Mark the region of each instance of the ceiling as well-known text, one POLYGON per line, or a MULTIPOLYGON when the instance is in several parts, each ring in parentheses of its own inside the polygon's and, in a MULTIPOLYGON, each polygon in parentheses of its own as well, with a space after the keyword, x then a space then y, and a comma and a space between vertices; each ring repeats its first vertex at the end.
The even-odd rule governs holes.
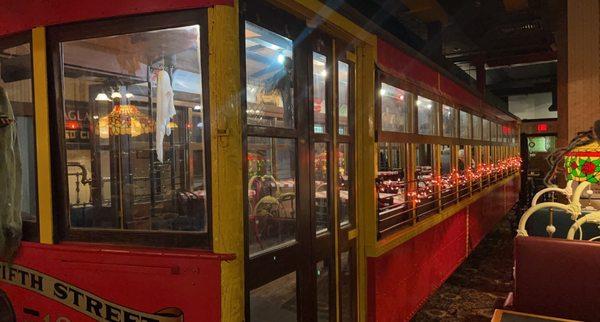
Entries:
POLYGON ((451 63, 458 64, 464 69, 474 69, 478 65, 486 67, 486 91, 507 101, 508 96, 554 91, 556 80, 556 46, 555 35, 557 28, 560 0, 336 0, 329 0, 327 4, 343 2, 407 44, 422 53, 441 66, 447 66, 451 63))

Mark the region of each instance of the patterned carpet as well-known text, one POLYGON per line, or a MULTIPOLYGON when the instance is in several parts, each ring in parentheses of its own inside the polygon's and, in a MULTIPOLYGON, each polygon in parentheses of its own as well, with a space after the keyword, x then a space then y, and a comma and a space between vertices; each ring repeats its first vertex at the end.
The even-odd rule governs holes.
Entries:
POLYGON ((488 235, 449 279, 431 297, 411 321, 415 322, 446 321, 490 321, 495 308, 501 306, 509 292, 512 291, 513 243, 514 234, 510 223, 512 216, 508 215, 493 232, 488 235))

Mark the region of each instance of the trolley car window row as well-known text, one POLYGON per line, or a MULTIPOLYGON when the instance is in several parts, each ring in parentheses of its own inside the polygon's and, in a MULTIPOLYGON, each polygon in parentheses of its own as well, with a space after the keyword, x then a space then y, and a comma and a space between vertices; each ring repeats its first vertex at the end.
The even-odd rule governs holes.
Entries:
POLYGON ((400 80, 379 70, 378 77, 377 116, 378 170, 376 182, 378 213, 378 239, 384 238, 397 231, 413 226, 420 221, 480 192, 499 180, 516 171, 515 167, 508 167, 508 159, 516 155, 516 130, 509 124, 504 124, 473 113, 467 109, 406 81, 400 80))

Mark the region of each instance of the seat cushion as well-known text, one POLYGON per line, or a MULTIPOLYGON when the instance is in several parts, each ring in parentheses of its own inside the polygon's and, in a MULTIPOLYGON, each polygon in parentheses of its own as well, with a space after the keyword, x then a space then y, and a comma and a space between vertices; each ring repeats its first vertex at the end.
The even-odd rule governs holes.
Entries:
POLYGON ((593 242, 533 237, 516 237, 515 242, 515 279, 514 308, 519 311, 557 317, 588 321, 600 321, 600 243, 593 242))

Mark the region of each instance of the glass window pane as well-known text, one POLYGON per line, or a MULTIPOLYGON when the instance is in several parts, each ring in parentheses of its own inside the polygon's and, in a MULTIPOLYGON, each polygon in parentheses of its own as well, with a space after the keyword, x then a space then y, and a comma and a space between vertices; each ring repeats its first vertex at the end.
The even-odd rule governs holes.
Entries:
POLYGON ((330 261, 319 261, 316 266, 317 286, 317 320, 320 321, 326 322, 330 321, 330 286, 330 261))
POLYGON ((289 39, 272 32, 249 22, 245 22, 246 73, 247 119, 247 124, 266 126, 290 128, 294 127, 295 108, 293 101, 293 42, 289 39))
POLYGON ((443 108, 443 136, 448 137, 455 137, 456 135, 456 109, 446 105, 444 105, 443 108))
POLYGON ((464 111, 460 111, 460 138, 469 139, 473 138, 472 137, 471 128, 471 115, 468 113, 464 111))
POLYGON ((20 196, 13 196, 20 199, 8 200, 8 205, 13 205, 15 213, 21 213, 22 220, 30 222, 37 222, 37 195, 35 135, 34 118, 34 110, 32 92, 32 73, 30 44, 25 44, 0 50, 0 120, 4 120, 9 125, 0 125, 0 133, 13 133, 8 135, 15 140, 4 141, 8 147, 12 147, 11 151, 15 152, 14 164, 9 161, 1 165, 0 177, 8 180, 8 184, 20 188, 20 196), (19 165, 21 174, 19 178, 10 179, 19 165))
POLYGON ((327 56, 314 52, 313 53, 313 104, 314 126, 314 133, 327 133, 327 112, 326 81, 328 76, 327 61, 327 56))
POLYGON ((465 151, 465 147, 464 145, 460 145, 459 147, 458 164, 458 170, 460 171, 464 171, 466 168, 467 161, 465 151))
POLYGON ((381 103, 381 122, 383 131, 404 132, 409 132, 408 123, 408 116, 410 93, 384 83, 382 83, 380 91, 381 103))
POLYGON ((330 214, 329 209, 328 172, 328 162, 329 158, 328 149, 328 143, 314 143, 314 179, 315 199, 316 229, 316 233, 319 234, 326 232, 329 228, 330 214))
POLYGON ((483 119, 483 128, 482 126, 483 132, 483 140, 488 141, 490 140, 490 121, 486 119, 483 119))
POLYGON ((378 195, 379 231, 381 236, 387 231, 392 231, 404 225, 412 223, 412 203, 407 197, 407 185, 405 172, 407 163, 407 153, 406 144, 392 143, 382 143, 379 143, 379 166, 378 175, 376 179, 376 187, 378 195))
POLYGON ((441 145, 441 174, 444 175, 450 174, 452 171, 452 158, 451 147, 448 145, 441 145))
POLYGON ((482 139, 482 121, 481 117, 474 115, 473 116, 473 139, 480 140, 482 139))
POLYGON ((186 231, 205 232, 207 228, 204 133, 202 78, 200 56, 200 26, 192 25, 184 27, 72 41, 62 43, 63 63, 63 87, 68 189, 71 227, 84 228, 105 228, 135 230, 186 231))
POLYGON ((436 124, 437 103, 429 99, 425 98, 419 95, 415 103, 417 107, 418 129, 418 134, 429 135, 435 134, 436 124))
POLYGON ((338 146, 338 185, 338 201, 340 225, 346 225, 350 224, 350 201, 352 197, 351 192, 351 187, 352 183, 351 178, 351 171, 349 162, 350 160, 350 145, 346 143, 340 143, 338 146))
POLYGON ((340 321, 345 322, 353 322, 355 315, 355 308, 354 304, 356 301, 354 297, 355 283, 354 284, 355 258, 355 243, 351 241, 351 250, 341 253, 340 259, 341 263, 340 284, 340 291, 341 317, 340 321))
POLYGON ((297 322, 297 276, 295 271, 258 288, 250 291, 249 301, 250 311, 250 322, 263 322, 267 321, 288 322, 297 322))
POLYGON ((352 109, 350 97, 350 89, 351 91, 350 83, 351 79, 350 71, 351 73, 350 66, 346 63, 338 60, 338 127, 339 125, 338 132, 341 135, 350 135, 349 128, 349 114, 352 109))
POLYGON ((433 144, 417 144, 415 149, 416 155, 416 164, 414 177, 416 181, 417 197, 418 198, 417 213, 419 215, 431 214, 437 206, 436 203, 437 196, 436 191, 436 187, 434 183, 435 172, 434 167, 433 144))
POLYGON ((248 172, 249 226, 249 248, 251 256, 296 239, 296 144, 294 139, 269 138, 257 137, 248 137, 248 172))

